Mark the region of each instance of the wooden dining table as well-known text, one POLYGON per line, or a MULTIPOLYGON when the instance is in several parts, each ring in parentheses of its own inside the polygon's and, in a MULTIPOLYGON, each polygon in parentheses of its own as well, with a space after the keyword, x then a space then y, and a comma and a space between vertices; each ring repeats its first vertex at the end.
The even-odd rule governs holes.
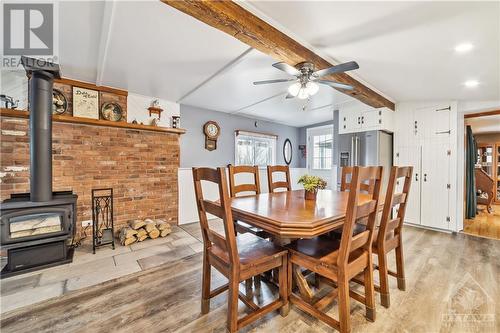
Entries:
MULTIPOLYGON (((286 244, 295 239, 304 238, 313 238, 342 227, 345 221, 349 192, 343 192, 325 189, 318 191, 316 200, 306 200, 304 196, 304 190, 296 190, 245 196, 232 198, 231 203, 233 218, 262 229, 273 236, 273 241, 281 245, 286 244)), ((299 290, 303 296, 310 299, 313 293, 297 266, 293 272, 299 290)), ((372 195, 360 193, 358 199, 360 203, 371 200, 372 195)), ((379 211, 383 208, 383 195, 379 199, 379 211)))

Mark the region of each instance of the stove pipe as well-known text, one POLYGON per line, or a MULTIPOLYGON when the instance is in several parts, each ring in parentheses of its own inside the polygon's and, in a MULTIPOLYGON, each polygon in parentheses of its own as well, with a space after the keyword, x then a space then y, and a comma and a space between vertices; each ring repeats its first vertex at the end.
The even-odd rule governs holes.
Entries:
POLYGON ((60 78, 59 65, 40 60, 24 57, 22 57, 22 63, 30 79, 29 84, 30 134, 30 199, 34 202, 39 202, 50 201, 52 198, 52 102, 53 84, 54 78, 60 78))

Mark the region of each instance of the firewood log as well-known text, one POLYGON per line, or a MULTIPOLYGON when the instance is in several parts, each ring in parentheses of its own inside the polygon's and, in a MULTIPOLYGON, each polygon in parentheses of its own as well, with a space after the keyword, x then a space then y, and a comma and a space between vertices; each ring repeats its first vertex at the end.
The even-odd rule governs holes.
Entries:
POLYGON ((143 220, 137 219, 135 220, 129 220, 128 223, 129 225, 132 229, 137 230, 145 225, 145 222, 143 220))
POLYGON ((137 240, 138 239, 134 236, 131 236, 133 237, 122 239, 124 240, 120 240, 121 244, 125 246, 135 243, 137 240))
POLYGON ((138 232, 128 227, 125 227, 121 229, 119 237, 120 239, 120 243, 125 246, 128 245, 129 245, 137 241, 137 239, 134 235, 138 232))
POLYGON ((153 230, 157 230, 156 223, 152 220, 147 219, 145 222, 144 229, 149 233, 153 230))
POLYGON ((161 231, 167 229, 171 230, 171 225, 167 222, 161 219, 157 219, 155 220, 156 224, 156 227, 161 231))
POLYGON ((129 227, 123 227, 120 232, 120 239, 125 238, 130 238, 137 234, 137 231, 129 227))
POLYGON ((171 233, 171 229, 165 229, 160 231, 160 235, 161 237, 165 237, 169 234, 171 233))
POLYGON ((151 239, 155 239, 159 237, 160 235, 160 231, 157 229, 156 228, 152 229, 149 233, 148 231, 148 235, 151 239))
POLYGON ((137 237, 139 239, 143 238, 145 235, 147 239, 147 231, 143 228, 141 228, 137 230, 136 238, 137 237))

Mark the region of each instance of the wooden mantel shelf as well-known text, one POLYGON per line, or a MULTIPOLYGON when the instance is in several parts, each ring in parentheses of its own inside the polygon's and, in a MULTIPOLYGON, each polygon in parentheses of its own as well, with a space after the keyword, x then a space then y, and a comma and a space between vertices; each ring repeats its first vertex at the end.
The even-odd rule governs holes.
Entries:
MULTIPOLYGON (((120 128, 142 130, 160 132, 176 134, 180 135, 185 133, 187 131, 185 129, 177 128, 171 128, 155 126, 136 124, 129 123, 125 122, 115 122, 106 120, 98 119, 100 120, 87 118, 70 116, 68 115, 53 115, 52 117, 53 121, 57 122, 70 123, 90 125, 98 126, 111 127, 116 127, 120 128)), ((20 118, 29 118, 29 112, 27 111, 8 109, 4 108, 0 108, 0 116, 20 118)))

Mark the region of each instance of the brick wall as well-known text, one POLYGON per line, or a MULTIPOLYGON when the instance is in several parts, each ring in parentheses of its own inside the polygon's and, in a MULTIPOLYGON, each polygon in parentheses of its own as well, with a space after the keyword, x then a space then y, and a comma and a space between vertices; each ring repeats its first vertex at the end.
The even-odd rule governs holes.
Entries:
MULTIPOLYGON (((114 191, 114 212, 116 229, 125 224, 127 220, 137 218, 163 218, 176 225, 178 217, 178 197, 177 172, 179 164, 179 135, 157 132, 61 123, 53 122, 53 190, 73 190, 78 196, 78 231, 81 227, 81 221, 91 219, 91 188, 113 187, 114 191)), ((0 117, 1 121, 0 199, 5 200, 12 193, 29 192, 29 132, 27 119, 0 117)))

